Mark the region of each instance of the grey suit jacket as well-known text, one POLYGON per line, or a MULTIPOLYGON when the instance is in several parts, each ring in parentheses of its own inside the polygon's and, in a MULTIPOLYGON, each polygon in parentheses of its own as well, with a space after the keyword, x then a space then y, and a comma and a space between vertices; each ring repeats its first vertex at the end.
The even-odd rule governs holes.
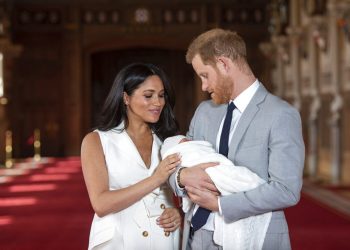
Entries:
MULTIPOLYGON (((243 113, 234 132, 229 148, 228 158, 236 165, 247 167, 268 182, 250 191, 237 193, 226 196, 220 198, 220 204, 225 221, 232 222, 251 216, 272 211, 273 213, 264 243, 264 249, 290 249, 288 226, 282 209, 294 205, 299 201, 302 184, 302 178, 305 155, 301 123, 299 112, 286 102, 268 92, 261 84, 243 113)), ((225 114, 227 105, 216 105, 209 100, 201 103, 193 116, 187 136, 195 140, 206 140, 215 145, 220 124, 225 114)), ((182 249, 186 249, 192 212, 192 210, 185 215, 182 249)), ((176 194, 181 196, 187 195, 176 187, 175 180, 175 173, 170 177, 169 182, 176 194)))

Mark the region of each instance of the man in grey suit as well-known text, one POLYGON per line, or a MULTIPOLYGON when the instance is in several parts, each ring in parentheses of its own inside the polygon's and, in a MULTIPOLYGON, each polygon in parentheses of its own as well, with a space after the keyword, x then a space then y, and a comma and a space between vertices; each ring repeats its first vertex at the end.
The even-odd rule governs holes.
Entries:
POLYGON ((246 46, 242 38, 235 32, 219 29, 213 29, 200 35, 190 44, 186 56, 187 62, 192 64, 195 71, 202 81, 202 89, 210 94, 211 100, 202 102, 198 107, 192 119, 187 136, 193 140, 206 140, 216 146, 217 151, 225 155, 236 165, 245 166, 265 180, 265 183, 250 191, 236 193, 226 196, 221 196, 204 169, 216 163, 201 164, 190 168, 180 168, 170 177, 169 181, 177 196, 187 195, 196 204, 185 216, 182 249, 223 249, 213 241, 214 221, 212 211, 218 211, 223 216, 226 223, 234 222, 240 219, 272 211, 272 216, 262 248, 268 250, 291 249, 288 228, 283 209, 295 205, 299 201, 302 184, 302 177, 304 162, 304 147, 300 116, 297 110, 284 101, 268 92, 260 82, 255 77, 246 59, 246 46))

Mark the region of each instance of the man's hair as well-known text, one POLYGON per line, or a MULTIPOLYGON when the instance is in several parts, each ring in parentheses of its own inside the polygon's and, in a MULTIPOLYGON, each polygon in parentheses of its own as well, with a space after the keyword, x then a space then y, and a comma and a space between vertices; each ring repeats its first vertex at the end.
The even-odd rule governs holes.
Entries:
POLYGON ((224 56, 231 59, 235 63, 239 64, 247 62, 246 57, 246 46, 244 40, 235 32, 229 30, 225 30, 217 28, 208 31, 200 35, 191 42, 193 43, 190 44, 186 54, 186 62, 191 64, 194 57, 198 54, 201 58, 204 64, 216 65, 216 58, 220 56, 224 56))

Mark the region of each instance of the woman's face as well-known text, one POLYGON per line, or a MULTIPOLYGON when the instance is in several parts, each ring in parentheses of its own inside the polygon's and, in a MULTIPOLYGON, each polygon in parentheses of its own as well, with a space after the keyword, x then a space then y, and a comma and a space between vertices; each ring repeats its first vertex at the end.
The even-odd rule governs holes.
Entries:
POLYGON ((147 78, 129 97, 124 91, 124 101, 127 106, 127 115, 130 123, 134 120, 138 120, 149 123, 156 123, 159 119, 160 115, 165 104, 164 91, 164 87, 162 82, 158 75, 152 75, 147 78))

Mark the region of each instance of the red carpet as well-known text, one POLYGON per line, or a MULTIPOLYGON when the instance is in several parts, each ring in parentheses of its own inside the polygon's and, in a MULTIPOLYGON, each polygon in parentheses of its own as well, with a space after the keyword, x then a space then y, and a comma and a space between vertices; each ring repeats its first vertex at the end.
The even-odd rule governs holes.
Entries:
POLYGON ((287 220, 289 225, 292 245, 292 249, 299 250, 308 250, 312 249, 317 250, 350 250, 350 218, 340 214, 332 209, 323 205, 317 201, 305 195, 302 195, 302 199, 297 206, 286 209, 287 220))
POLYGON ((71 158, 64 160, 57 160, 51 163, 42 164, 36 169, 29 169, 28 173, 17 177, 7 183, 0 184, 0 250, 24 250, 28 249, 45 250, 87 249, 88 241, 89 229, 92 218, 93 212, 89 202, 82 175, 79 158, 71 158))
MULTIPOLYGON (((0 184, 0 250, 71 250, 87 249, 90 224, 93 216, 93 212, 89 202, 81 171, 79 158, 69 158, 65 159, 54 159, 49 162, 34 167, 29 163, 24 163, 9 171, 2 169, 0 173, 0 177, 5 174, 20 174, 8 179, 5 183, 0 184), (22 174, 17 172, 24 171, 22 174)), ((297 206, 287 209, 286 213, 290 229, 293 250, 307 250, 311 249, 324 250, 341 250, 350 249, 350 219, 335 212, 303 194, 301 201, 297 206)))

